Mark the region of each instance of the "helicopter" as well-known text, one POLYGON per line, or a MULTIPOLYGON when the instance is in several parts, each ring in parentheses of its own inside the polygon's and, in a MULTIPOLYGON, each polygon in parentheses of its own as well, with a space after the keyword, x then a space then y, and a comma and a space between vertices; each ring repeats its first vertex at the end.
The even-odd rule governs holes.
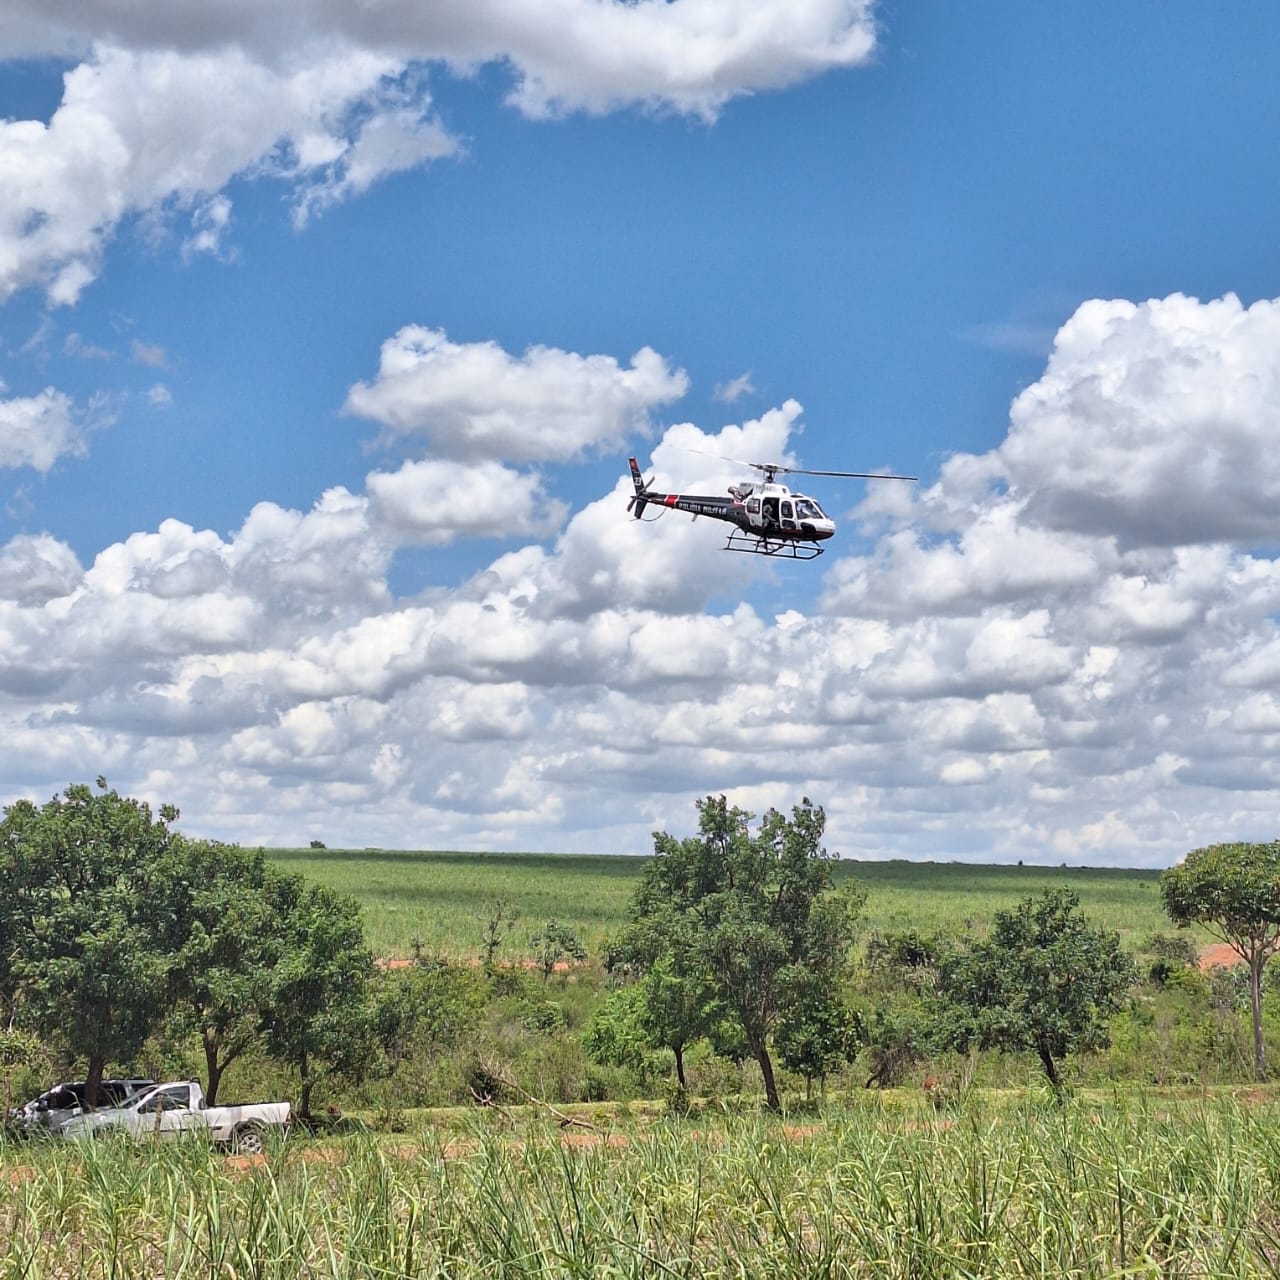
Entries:
POLYGON ((915 481, 919 477, 891 474, 812 470, 773 463, 742 462, 736 459, 724 459, 761 472, 763 482, 728 486, 728 497, 661 493, 649 488, 634 457, 628 460, 635 491, 628 503, 628 511, 639 520, 648 506, 686 511, 694 517, 706 516, 733 524, 723 549, 792 560, 811 560, 824 553, 821 543, 835 535, 835 524, 815 499, 792 490, 775 479, 780 474, 795 474, 862 479, 915 481))

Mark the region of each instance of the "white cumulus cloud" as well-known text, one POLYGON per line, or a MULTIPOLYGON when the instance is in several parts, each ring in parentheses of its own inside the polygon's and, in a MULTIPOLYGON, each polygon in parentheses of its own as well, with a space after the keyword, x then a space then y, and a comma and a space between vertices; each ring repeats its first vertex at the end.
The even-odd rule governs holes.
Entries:
MULTIPOLYGON (((1076 860, 1159 866, 1212 839, 1273 837, 1280 780, 1280 570, 1254 520, 1207 522, 1208 494, 1240 497, 1236 512, 1263 511, 1273 477, 1260 441, 1276 353, 1261 339, 1274 305, 1176 298, 1139 304, 1087 303, 1064 327, 1043 377, 1013 404, 1005 442, 985 455, 955 455, 924 488, 869 486, 860 529, 842 527, 821 562, 787 569, 824 573, 824 602, 808 613, 747 589, 785 583, 776 564, 721 552, 724 527, 673 512, 650 524, 627 515, 628 477, 565 520, 455 582, 397 597, 388 572, 398 547, 487 530, 504 493, 511 529, 552 511, 536 481, 495 461, 431 460, 369 475, 364 493, 333 487, 306 512, 262 502, 226 537, 172 520, 103 549, 84 572, 71 548, 47 535, 24 535, 0 549, 0 764, 13 787, 39 795, 96 771, 148 799, 176 799, 193 829, 230 838, 404 846, 406 831, 429 830, 441 846, 645 851, 653 828, 690 829, 693 799, 714 790, 755 805, 812 797, 828 809, 828 846, 848 856, 1076 860), (1126 501, 1057 494, 1118 436, 1144 462, 1126 501), (1193 518, 1174 525, 1159 512, 1194 465, 1208 488, 1187 498, 1193 518), (463 522, 463 490, 477 498, 476 523, 463 522), (1239 473, 1203 459, 1252 459, 1239 473)), ((643 460, 657 487, 711 493, 745 477, 731 458, 796 462, 802 410, 789 400, 755 418, 705 433, 687 422, 668 428, 643 460)))
POLYGON ((627 367, 611 356, 578 354, 548 347, 532 347, 516 358, 493 342, 451 343, 443 331, 414 325, 402 329, 382 345, 377 378, 353 385, 346 400, 346 411, 375 421, 394 434, 424 437, 439 456, 466 460, 491 459, 523 462, 573 459, 592 449, 617 447, 632 433, 647 426, 651 411, 681 397, 688 388, 688 377, 647 346, 636 353, 627 367))
POLYGON ((490 462, 467 464, 442 461, 409 461, 394 472, 372 472, 365 480, 373 517, 387 526, 398 541, 444 546, 460 537, 520 536, 538 538, 552 533, 561 526, 568 512, 566 504, 547 496, 540 478, 490 462))
POLYGON ((876 42, 871 0, 597 0, 499 0, 423 5, 415 0, 303 0, 285 5, 213 0, 196 8, 166 0, 9 1, 0 11, 0 58, 74 57, 61 102, 50 120, 0 121, 0 302, 24 287, 39 286, 53 304, 72 304, 99 272, 104 248, 128 214, 185 214, 190 224, 182 252, 224 254, 232 207, 224 189, 233 177, 271 174, 296 186, 295 219, 300 223, 334 202, 358 196, 381 178, 455 153, 459 145, 434 115, 427 83, 432 69, 469 73, 485 63, 500 63, 511 72, 510 103, 529 117, 607 111, 633 103, 711 118, 737 95, 790 85, 829 69, 867 62, 876 42))
POLYGON ((0 466, 9 468, 30 467, 41 473, 47 473, 58 458, 66 454, 79 455, 85 451, 84 434, 69 396, 52 388, 46 388, 37 395, 0 400, 0 466))

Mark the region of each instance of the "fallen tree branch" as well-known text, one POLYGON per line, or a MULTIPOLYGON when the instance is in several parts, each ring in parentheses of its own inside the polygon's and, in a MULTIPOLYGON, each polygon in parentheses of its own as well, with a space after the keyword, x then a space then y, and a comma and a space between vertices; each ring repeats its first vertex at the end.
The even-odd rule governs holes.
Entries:
MULTIPOLYGON (((530 1093, 504 1073, 489 1064, 485 1064, 486 1071, 492 1079, 524 1098, 528 1103, 544 1109, 554 1117, 562 1128, 575 1127, 595 1131, 596 1126, 588 1120, 570 1115, 530 1093)), ((472 1095, 480 1105, 495 1106, 504 1111, 497 1103, 490 1099, 483 1098, 472 1088, 472 1095)))

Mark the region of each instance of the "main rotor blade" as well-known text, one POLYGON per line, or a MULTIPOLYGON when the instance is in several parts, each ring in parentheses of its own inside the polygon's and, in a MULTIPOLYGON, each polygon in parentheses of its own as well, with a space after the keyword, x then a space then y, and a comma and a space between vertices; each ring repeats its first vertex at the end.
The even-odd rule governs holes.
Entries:
MULTIPOLYGON (((755 462, 712 452, 687 446, 673 446, 684 451, 714 458, 767 473, 785 473, 797 470, 780 464, 755 462)), ((830 474, 844 474, 842 473, 826 473, 830 474)))
POLYGON ((779 473, 800 474, 834 477, 878 479, 887 479, 911 481, 917 481, 920 477, 887 473, 859 473, 784 467, 780 466, 774 469, 779 473))
POLYGON ((919 477, 886 473, 867 473, 809 469, 789 466, 781 464, 753 462, 687 446, 675 446, 683 451, 700 454, 754 469, 767 473, 780 474, 802 474, 831 477, 850 478, 883 479, 910 481, 918 481, 919 477))

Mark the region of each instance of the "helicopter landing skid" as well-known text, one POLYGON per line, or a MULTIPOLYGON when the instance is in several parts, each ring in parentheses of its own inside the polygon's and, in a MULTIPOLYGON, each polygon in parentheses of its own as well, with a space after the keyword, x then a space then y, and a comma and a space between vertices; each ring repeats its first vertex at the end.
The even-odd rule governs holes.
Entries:
POLYGON ((804 561, 812 560, 823 553, 823 548, 816 544, 789 540, 774 539, 736 529, 728 535, 724 549, 745 553, 804 561))

